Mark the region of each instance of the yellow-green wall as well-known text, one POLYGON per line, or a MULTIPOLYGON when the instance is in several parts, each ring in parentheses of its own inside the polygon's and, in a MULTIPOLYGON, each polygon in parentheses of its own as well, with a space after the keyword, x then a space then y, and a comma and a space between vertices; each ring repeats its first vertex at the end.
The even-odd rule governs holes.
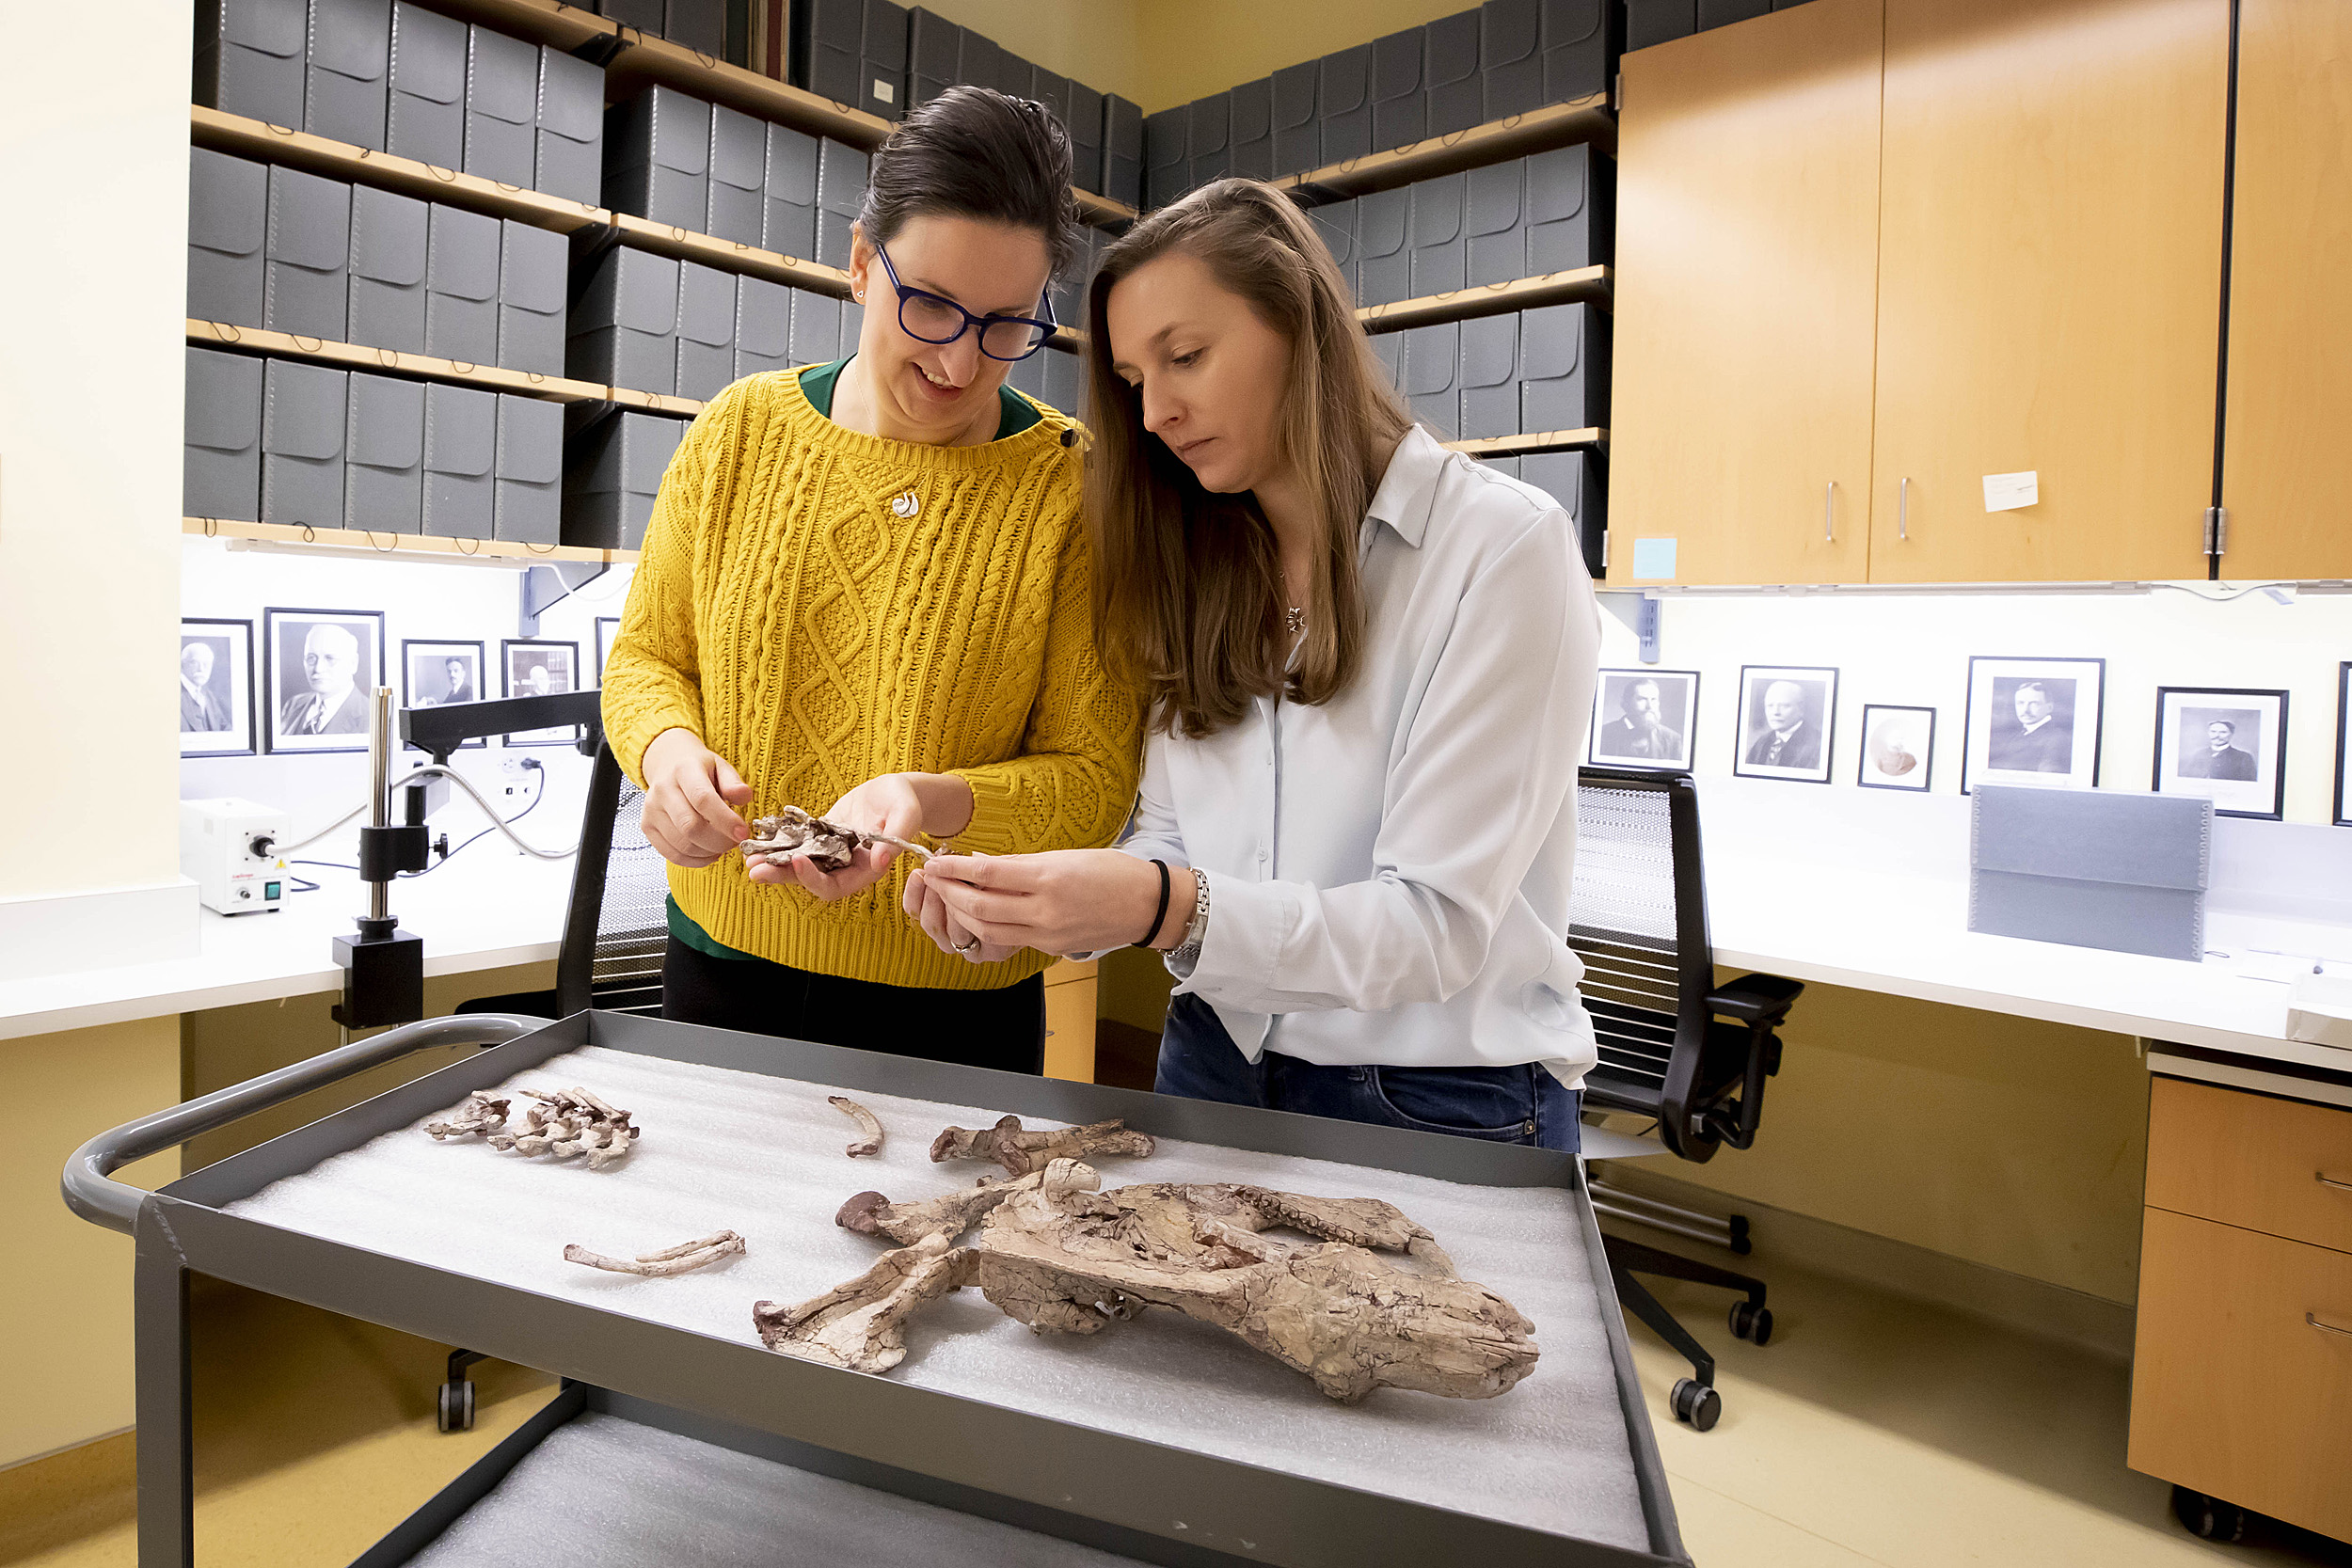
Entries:
MULTIPOLYGON (((0 1255, 8 1259, 8 1286, 0 1298, 0 1466, 121 1430, 133 1422, 132 1240, 72 1216, 59 1197, 59 1176, 71 1152, 98 1132, 176 1103, 180 1096, 180 1035, 176 1018, 167 1017, 0 1042, 0 1104, 8 1107, 9 1134, 0 1141, 0 1255)), ((119 1178, 151 1189, 177 1178, 179 1156, 168 1152, 127 1168, 119 1178)))

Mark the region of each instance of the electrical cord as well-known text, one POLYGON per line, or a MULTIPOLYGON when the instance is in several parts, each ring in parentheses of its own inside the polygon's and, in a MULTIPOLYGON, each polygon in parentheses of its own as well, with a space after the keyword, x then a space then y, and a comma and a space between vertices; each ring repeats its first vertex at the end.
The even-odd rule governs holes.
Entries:
MULTIPOLYGON (((473 844, 500 830, 500 824, 495 823, 492 827, 484 829, 442 854, 438 861, 421 871, 401 874, 400 879, 415 879, 428 875, 444 865, 456 855, 473 844)), ((540 789, 526 806, 513 817, 505 820, 508 826, 528 816, 545 796, 544 779, 540 789)), ((541 768, 536 762, 526 762, 527 767, 541 768)))
MULTIPOLYGON (((406 784, 432 776, 445 776, 466 793, 491 821, 492 827, 485 832, 502 832, 521 851, 542 860, 563 860, 577 854, 578 845, 560 850, 548 850, 528 844, 511 831, 510 820, 501 817, 469 780, 453 768, 436 764, 421 765, 391 784, 394 791, 406 784)), ((368 809, 368 802, 364 801, 317 832, 293 844, 278 847, 280 857, 311 846, 338 831, 368 809)), ((525 765, 542 772, 540 795, 545 793, 544 766, 533 759, 524 759, 525 765)), ((523 813, 516 813, 516 820, 532 808, 528 805, 523 813)), ((531 806, 535 806, 539 797, 535 795, 531 806)))

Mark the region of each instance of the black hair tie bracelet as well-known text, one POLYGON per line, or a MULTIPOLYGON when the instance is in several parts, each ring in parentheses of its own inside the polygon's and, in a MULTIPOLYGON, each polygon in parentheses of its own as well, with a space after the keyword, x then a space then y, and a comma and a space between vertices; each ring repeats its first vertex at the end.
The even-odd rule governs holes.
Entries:
POLYGON ((1131 945, 1135 947, 1149 949, 1164 920, 1168 907, 1171 888, 1170 871, 1166 862, 1154 859, 1152 863, 1158 868, 1160 886, 1157 907, 1144 938, 1131 945))

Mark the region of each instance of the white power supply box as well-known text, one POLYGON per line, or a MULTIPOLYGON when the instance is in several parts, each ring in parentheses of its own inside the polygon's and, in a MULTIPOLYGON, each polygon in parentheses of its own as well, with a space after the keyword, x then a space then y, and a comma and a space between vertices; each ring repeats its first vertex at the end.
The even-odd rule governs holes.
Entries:
POLYGON ((278 809, 237 797, 181 801, 181 858, 183 873, 199 884, 200 903, 215 911, 231 915, 279 910, 289 879, 278 847, 284 838, 283 815, 278 809))

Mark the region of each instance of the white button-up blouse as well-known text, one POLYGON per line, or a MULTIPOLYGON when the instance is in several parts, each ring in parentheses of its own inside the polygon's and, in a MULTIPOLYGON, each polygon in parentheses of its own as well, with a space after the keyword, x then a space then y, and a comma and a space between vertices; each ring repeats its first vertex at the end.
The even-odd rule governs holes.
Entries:
POLYGON ((1571 1088, 1597 1059, 1593 1028, 1577 991, 1583 966, 1565 944, 1575 845, 1577 772, 1592 705, 1599 641, 1597 602, 1570 519, 1550 497, 1449 451, 1417 425, 1400 442, 1359 534, 1367 616, 1363 663, 1348 688, 1322 706, 1262 697, 1236 725, 1200 740, 1153 734, 1126 852, 1191 866, 1207 876, 1213 907, 1202 952, 1177 989, 1208 1001, 1251 1061, 1268 1048, 1315 1064, 1424 1067, 1543 1064, 1571 1088))

